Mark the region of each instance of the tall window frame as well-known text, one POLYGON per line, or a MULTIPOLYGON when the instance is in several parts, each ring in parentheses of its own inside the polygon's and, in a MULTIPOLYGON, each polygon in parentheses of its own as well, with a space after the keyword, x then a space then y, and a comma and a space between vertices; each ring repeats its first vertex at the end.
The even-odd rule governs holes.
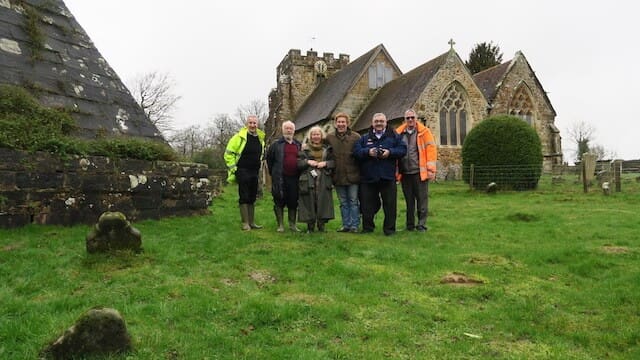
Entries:
POLYGON ((464 88, 459 82, 454 82, 444 91, 439 104, 440 145, 458 147, 462 146, 467 133, 469 117, 469 104, 468 97, 464 88))
POLYGON ((520 118, 524 121, 531 126, 535 127, 535 108, 533 104, 532 95, 530 90, 525 83, 521 83, 516 89, 510 103, 509 108, 509 114, 520 118))
POLYGON ((376 89, 380 88, 393 79, 393 70, 391 66, 387 64, 383 61, 377 61, 370 65, 368 72, 368 80, 369 89, 376 89))

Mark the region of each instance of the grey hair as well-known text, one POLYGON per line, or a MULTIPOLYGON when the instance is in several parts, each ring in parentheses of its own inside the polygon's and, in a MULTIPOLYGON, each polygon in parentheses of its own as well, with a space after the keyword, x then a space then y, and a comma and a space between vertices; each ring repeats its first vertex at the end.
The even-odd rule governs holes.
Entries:
POLYGON ((295 132, 295 123, 294 123, 291 121, 287 120, 282 123, 282 130, 284 131, 285 124, 286 125, 292 125, 294 129, 295 132))
POLYGON ((406 114, 411 112, 412 113, 417 117, 418 115, 416 111, 413 109, 411 108, 409 109, 404 112, 404 113, 406 117, 406 114))
POLYGON ((323 140, 326 136, 326 134, 324 130, 319 126, 314 126, 308 131, 309 141, 310 141, 311 136, 312 132, 317 131, 319 131, 321 135, 321 136, 323 140))
POLYGON ((385 121, 387 119, 385 114, 380 112, 379 113, 375 113, 372 118, 372 120, 379 116, 380 116, 384 117, 385 121))

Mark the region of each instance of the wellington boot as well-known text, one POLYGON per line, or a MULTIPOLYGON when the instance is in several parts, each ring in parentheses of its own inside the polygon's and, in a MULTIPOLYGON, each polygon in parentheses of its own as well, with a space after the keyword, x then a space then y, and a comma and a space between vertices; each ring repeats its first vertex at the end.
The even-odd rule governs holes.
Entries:
POLYGON ((283 232, 285 231, 284 226, 284 218, 283 220, 284 214, 284 208, 280 207, 274 206, 274 211, 278 225, 277 232, 283 232))
POLYGON ((251 229, 260 229, 264 227, 260 225, 256 225, 254 215, 255 217, 255 204, 247 204, 248 208, 248 222, 251 229))
POLYGON ((243 231, 247 231, 251 230, 251 228, 249 224, 249 215, 248 204, 241 204, 239 205, 242 222, 242 229, 243 231))
POLYGON ((324 221, 320 220, 319 222, 318 220, 317 226, 318 232, 325 232, 325 225, 324 221))
POLYGON ((313 233, 314 231, 314 223, 307 223, 307 233, 313 233))
POLYGON ((289 228, 292 232, 300 232, 300 229, 296 227, 297 213, 294 209, 293 211, 289 210, 288 212, 289 228))

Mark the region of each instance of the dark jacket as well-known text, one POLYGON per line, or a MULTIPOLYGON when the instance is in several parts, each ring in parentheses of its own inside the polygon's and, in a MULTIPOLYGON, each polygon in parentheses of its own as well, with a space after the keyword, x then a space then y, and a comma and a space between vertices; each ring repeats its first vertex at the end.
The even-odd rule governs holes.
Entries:
POLYGON ((344 136, 338 136, 336 132, 328 134, 325 140, 332 148, 335 158, 335 168, 333 174, 333 181, 335 186, 343 186, 357 184, 360 182, 360 170, 356 161, 353 155, 353 149, 356 142, 360 139, 360 135, 348 128, 344 136))
MULTIPOLYGON (((282 137, 274 142, 268 147, 266 158, 269 173, 272 179, 272 193, 275 198, 283 198, 283 173, 284 151, 284 147, 286 140, 282 137)), ((299 152, 301 148, 301 143, 295 139, 293 139, 293 143, 296 144, 299 152)))
POLYGON ((395 180, 397 160, 405 155, 407 151, 407 147, 403 140, 393 129, 388 126, 385 132, 379 140, 375 135, 372 128, 355 143, 353 153, 360 166, 361 183, 373 183, 382 180, 395 180), (369 156, 369 148, 384 149, 390 150, 390 155, 387 159, 376 158, 369 156))
POLYGON ((298 222, 314 223, 318 220, 328 220, 334 218, 334 208, 332 192, 333 187, 332 178, 333 169, 335 165, 332 148, 328 145, 324 145, 323 154, 321 159, 314 159, 307 148, 303 145, 303 150, 299 153, 297 162, 298 168, 301 172, 299 180, 298 222), (314 177, 311 172, 314 168, 310 167, 307 163, 308 159, 313 159, 317 161, 326 161, 327 167, 320 169, 315 169, 316 176, 314 177))

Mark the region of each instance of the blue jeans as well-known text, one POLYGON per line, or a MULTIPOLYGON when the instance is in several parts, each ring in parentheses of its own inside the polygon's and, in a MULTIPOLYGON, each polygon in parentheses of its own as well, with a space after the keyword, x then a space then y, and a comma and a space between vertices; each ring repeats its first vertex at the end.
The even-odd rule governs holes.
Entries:
POLYGON ((353 185, 335 186, 335 187, 338 198, 340 202, 340 207, 343 227, 349 229, 358 229, 360 221, 360 207, 358 197, 358 184, 351 184, 353 185))

